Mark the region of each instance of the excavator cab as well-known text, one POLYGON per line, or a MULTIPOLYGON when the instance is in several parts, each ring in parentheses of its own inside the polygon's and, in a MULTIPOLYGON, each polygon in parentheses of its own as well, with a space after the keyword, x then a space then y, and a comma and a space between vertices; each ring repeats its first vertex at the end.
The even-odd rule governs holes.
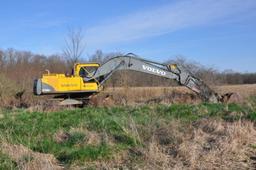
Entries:
POLYGON ((74 66, 74 76, 79 76, 83 78, 92 78, 96 72, 98 68, 100 65, 97 63, 76 63, 74 66))

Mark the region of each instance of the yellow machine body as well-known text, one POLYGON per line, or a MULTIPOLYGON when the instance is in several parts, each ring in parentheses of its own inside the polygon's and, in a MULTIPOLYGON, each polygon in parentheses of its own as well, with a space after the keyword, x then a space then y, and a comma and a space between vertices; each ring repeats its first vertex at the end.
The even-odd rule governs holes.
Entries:
POLYGON ((52 94, 61 94, 76 93, 97 92, 99 91, 99 87, 97 81, 92 81, 88 82, 84 81, 84 76, 91 77, 93 77, 93 73, 92 70, 96 70, 99 66, 99 64, 97 63, 86 63, 82 64, 78 63, 74 65, 74 66, 72 75, 59 74, 51 73, 43 74, 42 78, 35 81, 34 89, 34 93, 37 95, 52 94))
POLYGON ((42 79, 42 83, 44 83, 54 88, 56 92, 60 92, 85 91, 95 91, 99 88, 98 87, 96 82, 84 82, 82 78, 80 77, 74 76, 68 77, 63 74, 50 74, 48 75, 43 75, 42 79))

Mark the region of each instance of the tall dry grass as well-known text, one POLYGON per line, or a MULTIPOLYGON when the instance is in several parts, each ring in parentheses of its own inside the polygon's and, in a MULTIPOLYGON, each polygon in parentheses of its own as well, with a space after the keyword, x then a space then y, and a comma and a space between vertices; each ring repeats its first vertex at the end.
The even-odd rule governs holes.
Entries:
MULTIPOLYGON (((133 147, 127 150, 121 152, 117 152, 110 160, 100 160, 92 162, 89 162, 85 165, 99 169, 131 169, 160 170, 173 169, 177 170, 190 169, 203 169, 207 170, 220 169, 255 169, 256 160, 255 159, 256 152, 255 148, 256 144, 256 130, 253 122, 247 121, 227 122, 218 120, 204 119, 189 125, 185 129, 184 124, 176 120, 166 124, 161 124, 159 128, 154 127, 148 128, 151 134, 150 138, 144 136, 145 134, 138 133, 144 147, 133 147)), ((82 168, 75 164, 73 166, 77 168, 82 168)))
MULTIPOLYGON (((187 131, 183 132, 176 128, 172 129, 168 128, 165 133, 163 133, 165 139, 170 138, 169 142, 161 143, 161 136, 156 136, 156 138, 150 142, 144 154, 146 163, 144 169, 251 169, 255 168, 256 161, 254 159, 256 152, 254 146, 256 143, 256 130, 254 124, 248 121, 241 121, 230 123, 222 121, 210 120, 202 120, 190 126, 187 131)), ((172 128, 174 123, 176 122, 172 122, 172 128)), ((180 128, 180 125, 176 126, 180 128)))
POLYGON ((1 152, 5 153, 7 155, 14 161, 17 163, 17 168, 23 170, 60 170, 64 169, 58 162, 55 157, 51 154, 46 154, 32 151, 32 150, 22 145, 17 145, 6 143, 1 142, 1 152))

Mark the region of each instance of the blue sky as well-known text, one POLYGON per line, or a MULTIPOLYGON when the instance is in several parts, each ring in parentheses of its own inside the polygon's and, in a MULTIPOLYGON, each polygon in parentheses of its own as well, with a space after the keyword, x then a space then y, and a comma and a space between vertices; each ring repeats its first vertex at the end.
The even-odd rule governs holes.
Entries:
POLYGON ((58 0, 29 0, 19 1, 10 0, 1 3, 0 18, 0 48, 4 49, 9 48, 14 48, 20 50, 28 50, 37 53, 48 54, 61 53, 64 46, 64 40, 69 28, 82 28, 85 37, 86 49, 84 57, 93 54, 95 50, 100 49, 105 53, 114 52, 132 52, 149 59, 161 62, 169 59, 173 59, 177 56, 182 56, 192 61, 195 61, 207 66, 212 66, 219 70, 232 69, 236 71, 249 72, 256 72, 256 0, 143 0, 129 0, 125 1, 115 0, 101 1, 103 0, 74 0, 70 1, 58 0))

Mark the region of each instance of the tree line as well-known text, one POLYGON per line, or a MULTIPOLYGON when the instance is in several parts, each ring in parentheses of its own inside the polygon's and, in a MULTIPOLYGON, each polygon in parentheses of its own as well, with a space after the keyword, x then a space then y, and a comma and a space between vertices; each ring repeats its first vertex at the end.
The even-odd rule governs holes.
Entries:
MULTIPOLYGON (((0 50, 0 72, 1 76, 12 81, 17 84, 21 88, 32 88, 33 82, 34 79, 39 77, 48 70, 54 73, 64 73, 71 72, 71 63, 73 64, 69 59, 60 54, 50 55, 35 54, 31 52, 27 51, 21 51, 13 49, 7 49, 5 50, 0 50)), ((189 62, 185 59, 181 58, 176 58, 178 59, 166 61, 165 63, 177 63, 187 68, 188 70, 207 83, 211 85, 236 84, 252 84, 256 83, 256 73, 241 73, 230 71, 221 72, 213 68, 209 68, 201 65, 197 63, 189 62)), ((163 78, 143 73, 136 72, 130 71, 120 71, 115 73, 107 83, 107 85, 112 86, 126 86, 124 85, 133 86, 161 86, 176 85, 173 81, 163 78)), ((109 58, 122 54, 120 53, 112 53, 104 54, 102 51, 98 50, 93 54, 86 59, 80 59, 74 62, 97 62, 101 64, 108 60, 109 58)))

